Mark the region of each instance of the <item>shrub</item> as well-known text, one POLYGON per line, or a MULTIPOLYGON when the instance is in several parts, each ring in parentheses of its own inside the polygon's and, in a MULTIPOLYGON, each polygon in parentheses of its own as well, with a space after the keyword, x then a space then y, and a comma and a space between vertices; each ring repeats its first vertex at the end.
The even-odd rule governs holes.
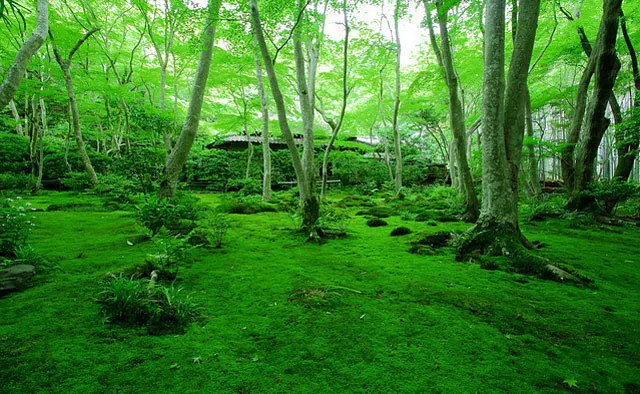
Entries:
POLYGON ((230 191, 237 191, 239 195, 243 196, 258 195, 262 193, 262 184, 260 180, 251 178, 247 179, 234 179, 229 181, 227 188, 230 191))
POLYGON ((592 198, 595 202, 597 210, 601 211, 607 214, 612 213, 617 204, 625 201, 638 195, 640 191, 640 187, 632 182, 621 182, 617 180, 605 180, 591 183, 588 188, 584 193, 588 198, 592 198))
POLYGON ((21 191, 33 189, 35 184, 33 177, 29 175, 20 173, 5 173, 0 175, 0 190, 17 190, 21 191))
POLYGON ((100 293, 98 301, 102 306, 102 312, 105 317, 106 321, 132 325, 145 325, 151 334, 176 333, 184 333, 189 323, 195 321, 199 314, 199 309, 189 296, 183 296, 181 288, 176 288, 172 285, 166 287, 155 283, 153 280, 137 280, 132 277, 128 278, 121 275, 111 275, 109 280, 105 283, 103 291, 100 293))
POLYGON ((335 233, 343 235, 347 232, 350 219, 349 215, 336 209, 330 205, 324 204, 321 208, 319 217, 316 226, 324 232, 327 233, 335 233))
POLYGON ((217 248, 221 248, 225 237, 230 226, 230 221, 227 215, 221 214, 216 214, 208 218, 207 226, 211 234, 211 243, 217 248))
POLYGON ((195 222, 198 217, 197 199, 188 195, 184 195, 171 199, 161 199, 156 196, 152 195, 147 197, 142 205, 137 208, 137 219, 138 223, 145 227, 150 231, 153 237, 164 227, 174 233, 187 234, 195 227, 195 222))
POLYGON ((176 238, 169 237, 165 238, 158 238, 154 239, 154 245, 156 248, 156 253, 148 255, 142 274, 147 276, 156 271, 159 279, 166 280, 172 280, 176 278, 180 267, 191 260, 191 254, 193 247, 184 240, 176 238))
POLYGON ((81 191, 90 188, 91 184, 89 178, 87 174, 83 172, 75 172, 69 174, 61 180, 61 183, 67 188, 74 191, 81 191))
POLYGON ((18 174, 21 173, 26 174, 30 168, 29 145, 29 139, 30 138, 11 133, 0 132, 0 145, 3 149, 0 149, 0 173, 14 173, 18 174))
POLYGON ((0 256, 11 258, 16 256, 18 249, 26 245, 32 229, 34 225, 33 218, 30 214, 30 203, 24 202, 19 196, 14 199, 8 198, 0 207, 0 256))
POLYGON ((260 196, 255 195, 253 196, 233 198, 228 198, 220 204, 218 209, 223 212, 235 214, 253 214, 263 212, 276 212, 276 207, 269 203, 263 202, 260 196))
POLYGON ((133 181, 122 176, 111 174, 100 176, 99 182, 94 189, 96 193, 103 195, 111 194, 117 196, 128 196, 138 191, 136 184, 133 181))
POLYGON ((19 264, 25 264, 32 265, 39 268, 44 268, 49 265, 46 259, 40 254, 31 246, 27 244, 20 246, 15 250, 15 256, 14 263, 19 264))

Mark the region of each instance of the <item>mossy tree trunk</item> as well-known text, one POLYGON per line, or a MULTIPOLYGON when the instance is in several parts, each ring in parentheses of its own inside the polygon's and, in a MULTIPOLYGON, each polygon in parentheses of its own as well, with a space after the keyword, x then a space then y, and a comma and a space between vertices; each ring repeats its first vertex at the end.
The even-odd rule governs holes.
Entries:
POLYGON ((455 169, 451 167, 452 179, 452 184, 454 179, 459 180, 465 199, 465 205, 464 220, 475 223, 479 216, 479 204, 470 169, 467 153, 467 137, 464 112, 460 95, 459 80, 455 69, 448 29, 448 9, 440 0, 436 1, 436 7, 440 32, 441 46, 437 42, 431 18, 431 8, 428 0, 423 0, 427 14, 427 22, 431 39, 431 44, 440 65, 443 69, 448 92, 449 104, 449 117, 453 138, 452 152, 455 152, 455 161, 458 167, 457 177, 453 176, 455 169))
POLYGON ((85 33, 68 54, 65 60, 55 44, 53 34, 49 31, 55 57, 63 73, 66 88, 68 96, 72 124, 75 138, 80 158, 92 186, 96 185, 98 181, 97 176, 90 159, 87 153, 80 126, 79 113, 70 67, 74 55, 81 46, 95 33, 100 29, 95 28, 85 33))
POLYGON ((262 197, 263 201, 267 201, 271 199, 272 195, 271 180, 271 157, 270 142, 269 119, 269 110, 265 92, 262 65, 258 52, 254 56, 258 93, 260 98, 261 108, 262 134, 261 133, 262 141, 263 169, 262 190, 262 197))
POLYGON ((519 229, 517 207, 518 203, 517 178, 525 128, 519 126, 518 117, 523 118, 524 101, 522 98, 526 89, 527 78, 536 34, 540 5, 540 0, 521 2, 518 12, 517 31, 506 83, 505 82, 505 0, 487 1, 486 13, 484 51, 482 159, 483 163, 482 181, 483 195, 481 214, 475 225, 463 236, 458 249, 459 256, 474 252, 505 255, 517 253, 525 240, 519 229))
MULTIPOLYGON (((592 96, 586 111, 586 122, 580 133, 575 158, 573 173, 573 190, 567 206, 568 209, 579 210, 588 208, 592 202, 582 193, 593 179, 594 175, 594 166, 598 148, 607 129, 611 122, 606 116, 606 112, 621 65, 617 55, 615 46, 618 31, 622 0, 605 0, 603 7, 603 13, 598 34, 589 62, 592 66, 595 78, 592 96)), ((575 117, 573 121, 578 121, 575 117)))
POLYGON ((160 198, 170 198, 174 196, 176 191, 179 175, 187 159, 190 150, 197 134, 207 81, 211 65, 215 35, 219 12, 221 4, 221 0, 209 0, 206 23, 203 35, 203 47, 201 51, 186 119, 183 125, 180 136, 171 153, 164 168, 158 194, 160 198))
POLYGON ((18 51, 12 63, 4 80, 0 86, 0 110, 3 110, 12 99, 19 87, 20 83, 26 72, 27 67, 31 59, 40 48, 46 39, 49 28, 48 16, 49 4, 47 0, 38 0, 37 5, 37 19, 35 31, 24 43, 18 51))
POLYGON ((309 100, 309 86, 305 83, 306 77, 302 78, 305 74, 304 55, 302 49, 302 44, 299 36, 294 39, 294 48, 295 52, 298 87, 303 113, 303 118, 307 118, 305 129, 305 149, 307 153, 304 157, 304 164, 298 151, 288 120, 284 98, 282 94, 272 58, 268 50, 259 13, 257 0, 251 0, 251 22, 267 74, 273 98, 276 105, 280 130, 290 152, 299 190, 303 214, 303 227, 310 235, 314 232, 319 215, 319 203, 314 191, 315 176, 313 162, 313 129, 309 125, 309 116, 313 117, 309 100), (309 132, 310 139, 306 138, 309 132), (313 164, 309 168, 308 163, 313 164))

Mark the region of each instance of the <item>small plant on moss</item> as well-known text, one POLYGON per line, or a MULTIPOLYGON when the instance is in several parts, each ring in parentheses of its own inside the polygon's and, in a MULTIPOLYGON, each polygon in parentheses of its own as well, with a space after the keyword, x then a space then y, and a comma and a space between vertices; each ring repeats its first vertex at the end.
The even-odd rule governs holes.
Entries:
POLYGON ((350 220, 350 216, 347 214, 338 210, 331 206, 326 204, 321 207, 320 216, 317 222, 317 227, 326 233, 333 233, 346 234, 350 220))
POLYGON ((175 279, 179 271, 180 267, 191 260, 191 253, 194 247, 188 244, 187 241, 178 238, 168 237, 154 238, 154 244, 156 247, 156 253, 148 255, 143 272, 146 276, 156 271, 160 279, 171 280, 175 279))
POLYGON ((228 215, 222 214, 214 214, 208 218, 207 223, 207 227, 210 232, 211 236, 210 242, 217 248, 221 248, 223 244, 224 239, 230 227, 230 221, 228 215))
POLYGON ((182 289, 172 286, 164 286, 157 284, 154 280, 138 279, 121 275, 111 275, 104 285, 103 291, 99 295, 98 301, 102 306, 102 311, 106 322, 111 322, 132 325, 145 325, 151 334, 178 333, 183 333, 190 322, 195 321, 199 314, 199 309, 189 296, 181 294, 182 289))
POLYGON ((49 264, 47 260, 30 245, 26 244, 17 248, 15 255, 14 263, 19 264, 25 264, 32 265, 39 268, 47 268, 49 264))
POLYGON ((277 208, 273 205, 262 201, 261 196, 253 195, 254 196, 231 198, 229 198, 219 205, 219 210, 226 213, 237 214, 254 214, 264 212, 275 212, 277 208))

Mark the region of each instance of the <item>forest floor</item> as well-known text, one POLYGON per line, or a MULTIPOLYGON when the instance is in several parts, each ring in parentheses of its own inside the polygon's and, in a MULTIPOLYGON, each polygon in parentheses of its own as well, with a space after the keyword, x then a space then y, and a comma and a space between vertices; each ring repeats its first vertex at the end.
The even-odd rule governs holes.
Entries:
MULTIPOLYGON (((81 201, 86 205, 64 210, 37 212, 32 245, 54 263, 28 290, 0 298, 0 393, 549 393, 640 393, 640 230, 630 227, 610 229, 595 225, 572 228, 564 218, 523 224, 524 234, 547 245, 538 252, 552 261, 564 262, 595 281, 590 286, 575 286, 497 270, 486 270, 473 263, 455 261, 453 249, 443 248, 430 257, 408 253, 410 242, 418 232, 463 231, 470 225, 457 222, 434 223, 418 222, 391 216, 387 227, 369 228, 364 217, 352 215, 348 237, 310 244, 291 230, 291 218, 287 213, 273 212, 232 216, 232 226, 222 249, 199 249, 196 261, 180 270, 178 284, 202 307, 204 319, 182 335, 150 336, 145 330, 104 323, 96 300, 106 275, 128 270, 152 252, 152 242, 137 242, 143 233, 131 211, 104 211, 101 197, 60 192, 28 198, 38 208, 81 201), (402 224, 415 232, 403 237, 389 237, 390 230, 402 224)), ((220 195, 199 195, 203 202, 213 207, 220 202, 220 195)), ((360 207, 344 208, 354 214, 360 207)))

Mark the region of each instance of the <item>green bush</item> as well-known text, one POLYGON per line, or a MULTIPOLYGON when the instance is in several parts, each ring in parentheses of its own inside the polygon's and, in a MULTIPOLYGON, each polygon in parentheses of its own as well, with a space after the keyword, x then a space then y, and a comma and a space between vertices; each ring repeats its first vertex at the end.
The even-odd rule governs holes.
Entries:
POLYGON ((228 182, 227 189, 229 191, 237 191, 239 195, 243 196, 256 195, 260 195, 262 192, 262 185, 261 181, 257 179, 250 178, 248 179, 233 179, 228 182))
POLYGON ((35 181, 33 177, 29 175, 21 173, 4 173, 0 175, 0 190, 14 190, 18 191, 33 190, 35 183, 35 181))
POLYGON ((102 306, 102 312, 107 322, 112 322, 131 325, 145 325, 151 334, 178 333, 184 333, 189 323, 195 321, 199 314, 199 309, 189 296, 185 296, 181 293, 182 289, 176 288, 172 285, 166 287, 158 284, 152 280, 138 279, 131 277, 126 277, 121 274, 111 276, 104 285, 103 291, 99 295, 98 301, 102 306))
POLYGON ((320 214, 316 226, 324 232, 329 233, 344 235, 347 232, 350 219, 349 215, 336 209, 332 206, 324 203, 321 207, 320 214))
POLYGON ((241 197, 230 197, 226 199, 219 205, 218 209, 222 212, 233 214, 253 214, 263 212, 275 212, 277 208, 273 205, 262 201, 261 197, 254 195, 255 196, 241 197))
POLYGON ((602 180, 602 181, 590 183, 588 189, 582 193, 588 197, 593 199, 598 210, 608 214, 612 213, 616 206, 618 204, 634 197, 640 193, 640 188, 638 185, 631 182, 621 182, 617 180, 602 180))
POLYGON ((33 220, 33 216, 29 213, 31 212, 30 203, 23 201, 21 197, 16 197, 15 199, 11 198, 6 199, 0 206, 0 256, 10 258, 15 257, 19 249, 25 247, 34 225, 33 220))
POLYGON ((74 191, 81 191, 87 189, 91 187, 91 183, 88 176, 85 172, 75 172, 69 173, 66 177, 61 180, 62 184, 67 188, 74 191))
POLYGON ((31 163, 29 153, 29 138, 15 134, 3 132, 0 132, 0 145, 3 149, 0 149, 0 173, 26 174, 30 171, 31 163))
POLYGON ((172 237, 163 237, 159 238, 155 238, 153 242, 157 252, 148 255, 141 273, 145 276, 150 276, 155 270, 160 280, 174 280, 177 276, 179 269, 191 260, 191 253, 194 249, 187 241, 172 237))
POLYGON ((137 207, 137 219, 138 223, 145 227, 150 231, 153 237, 164 227, 170 231, 185 234, 189 233, 195 226, 195 222, 198 217, 197 198, 186 195, 182 195, 172 199, 161 199, 154 195, 151 195, 146 198, 144 203, 137 207))

